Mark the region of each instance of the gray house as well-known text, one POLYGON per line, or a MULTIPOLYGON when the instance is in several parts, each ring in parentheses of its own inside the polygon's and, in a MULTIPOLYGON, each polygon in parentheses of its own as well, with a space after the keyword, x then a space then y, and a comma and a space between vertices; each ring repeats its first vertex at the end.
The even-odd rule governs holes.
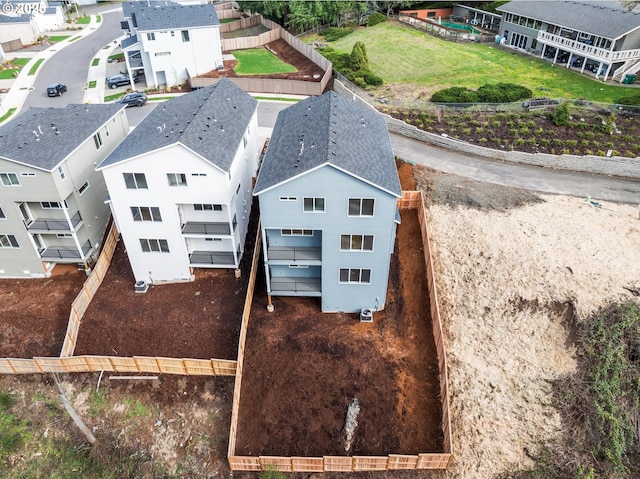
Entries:
POLYGON ((578 69, 582 72, 586 70, 594 73, 596 78, 602 77, 605 81, 610 78, 621 82, 625 81, 626 76, 640 71, 640 13, 628 11, 615 1, 541 1, 515 0, 496 9, 503 13, 500 31, 506 45, 536 54, 553 62, 578 69))
POLYGON ((386 124, 382 117, 373 110, 331 91, 319 97, 311 97, 279 113, 254 191, 259 198, 267 291, 271 307, 271 296, 321 296, 321 309, 325 312, 358 312, 364 309, 379 310, 384 308, 388 283, 390 258, 394 247, 396 227, 399 222, 397 200, 402 194, 386 124))
POLYGON ((37 277, 48 277, 55 265, 61 263, 77 264, 87 268, 96 257, 110 214, 109 207, 104 203, 107 191, 103 177, 95 168, 128 134, 128 122, 122 105, 109 104, 105 105, 68 105, 64 108, 31 108, 0 128, 0 278, 37 277))

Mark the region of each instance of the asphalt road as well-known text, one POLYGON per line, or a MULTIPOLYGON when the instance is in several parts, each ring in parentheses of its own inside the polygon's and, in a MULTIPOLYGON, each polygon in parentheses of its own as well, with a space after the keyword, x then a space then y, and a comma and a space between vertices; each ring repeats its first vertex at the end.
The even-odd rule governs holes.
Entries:
MULTIPOLYGON (((58 52, 41 66, 34 84, 34 89, 28 95, 22 108, 37 107, 63 107, 68 104, 82 104, 86 86, 88 69, 92 59, 96 52, 122 34, 120 27, 120 21, 122 17, 121 8, 115 9, 111 7, 108 14, 101 12, 102 20, 99 26, 95 32, 74 42, 58 52), (60 97, 47 97, 46 88, 49 84, 59 82, 67 85, 68 91, 60 97)), ((68 33, 73 36, 73 31, 68 33)))

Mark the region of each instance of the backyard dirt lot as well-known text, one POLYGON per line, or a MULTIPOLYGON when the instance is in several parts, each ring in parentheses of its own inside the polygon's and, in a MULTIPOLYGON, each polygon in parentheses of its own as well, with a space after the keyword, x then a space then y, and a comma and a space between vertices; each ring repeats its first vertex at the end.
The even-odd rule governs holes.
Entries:
MULTIPOLYGON (((277 55, 279 59, 295 67, 298 72, 263 75, 253 75, 250 77, 261 78, 270 78, 287 79, 305 81, 319 81, 325 72, 321 68, 308 58, 289 45, 286 41, 279 39, 269 43, 265 46, 277 55)), ((224 69, 207 73, 199 76, 207 78, 230 77, 239 77, 234 70, 237 63, 236 59, 224 62, 224 69)), ((228 54, 233 52, 224 52, 228 54)))
POLYGON ((233 270, 219 270, 197 269, 194 282, 150 286, 146 294, 134 293, 135 280, 123 244, 120 240, 107 274, 85 314, 80 326, 75 355, 87 354, 113 356, 150 356, 207 359, 235 359, 247 283, 248 273, 236 280, 233 270))
POLYGON ((78 271, 76 266, 61 265, 54 268, 52 277, 40 279, 2 279, 0 283, 0 357, 26 358, 59 356, 62 347, 72 304, 87 277, 84 271, 78 271))
POLYGON ((275 312, 267 313, 264 281, 257 283, 247 336, 240 400, 236 454, 254 456, 386 455, 392 453, 443 452, 438 366, 430 319, 424 259, 416 210, 404 210, 396 241, 396 249, 392 260, 387 303, 383 312, 374 312, 374 323, 360 323, 357 314, 321 313, 319 301, 309 298, 274 297, 275 312), (360 411, 351 449, 346 450, 343 430, 348 405, 353 398, 359 399, 360 411))

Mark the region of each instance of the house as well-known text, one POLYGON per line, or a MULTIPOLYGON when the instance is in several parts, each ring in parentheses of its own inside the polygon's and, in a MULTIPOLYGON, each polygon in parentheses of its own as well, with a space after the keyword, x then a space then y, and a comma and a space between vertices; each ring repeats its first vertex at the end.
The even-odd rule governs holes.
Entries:
POLYGON ((215 70, 223 65, 221 41, 219 29, 220 23, 213 4, 182 5, 171 2, 130 2, 122 4, 123 14, 126 20, 122 25, 130 35, 121 42, 128 71, 145 74, 147 86, 155 88, 161 85, 174 86, 185 82, 191 77, 215 70))
POLYGON ((248 228, 252 197, 251 193, 259 155, 258 140, 257 101, 225 78, 218 83, 166 102, 155 108, 111 154, 97 167, 104 175, 110 197, 109 202, 115 221, 122 236, 136 281, 148 284, 194 280, 193 268, 238 268, 242 257, 244 241, 248 228))
POLYGON ((0 14, 0 43, 4 43, 7 51, 12 51, 17 50, 24 45, 34 44, 41 33, 35 19, 31 14, 13 15, 12 16, 0 14))
POLYGON ((388 283, 390 258, 394 248, 396 226, 400 220, 396 201, 402 194, 386 123, 376 111, 329 91, 319 97, 311 97, 280 112, 276 121, 254 191, 259 200, 267 291, 271 308, 271 296, 304 296, 321 297, 321 309, 325 312, 357 312, 363 309, 380 310, 384 308, 388 283))
POLYGON ((122 105, 68 105, 64 108, 31 108, 0 127, 0 278, 47 277, 56 264, 67 263, 83 265, 87 269, 97 256, 110 214, 109 209, 104 200, 107 190, 102 175, 94 169, 128 134, 129 125, 122 105))
POLYGON ((503 13, 500 34, 506 45, 548 58, 555 64, 565 64, 567 68, 571 66, 579 68, 581 73, 586 70, 594 73, 596 78, 602 77, 605 81, 609 78, 623 82, 628 74, 637 73, 640 69, 640 13, 626 10, 616 1, 583 2, 571 1, 539 1, 515 0, 497 8, 503 13))

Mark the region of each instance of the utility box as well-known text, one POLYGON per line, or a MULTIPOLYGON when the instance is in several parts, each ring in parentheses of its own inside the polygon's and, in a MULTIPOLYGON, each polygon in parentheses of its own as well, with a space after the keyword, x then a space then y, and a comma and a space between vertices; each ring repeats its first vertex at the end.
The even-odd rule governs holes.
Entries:
POLYGON ((624 79, 623 82, 625 84, 632 84, 636 82, 637 76, 636 74, 627 74, 624 79))
POLYGON ((372 310, 367 308, 363 308, 360 313, 360 322, 373 322, 373 312, 372 310))

